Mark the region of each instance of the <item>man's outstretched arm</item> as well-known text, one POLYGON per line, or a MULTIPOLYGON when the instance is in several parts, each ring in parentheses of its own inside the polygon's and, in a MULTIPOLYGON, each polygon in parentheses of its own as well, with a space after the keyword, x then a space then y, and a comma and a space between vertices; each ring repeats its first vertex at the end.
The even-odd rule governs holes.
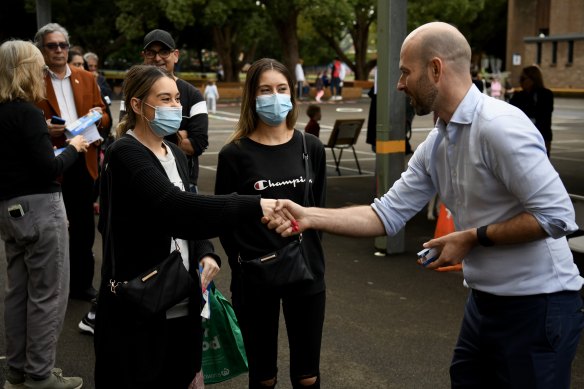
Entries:
POLYGON ((277 200, 276 211, 282 210, 287 216, 288 220, 283 223, 281 219, 277 220, 271 220, 267 222, 270 229, 274 229, 283 236, 290 236, 304 231, 308 229, 318 230, 338 235, 358 237, 370 237, 381 236, 386 234, 383 224, 376 212, 369 205, 356 206, 341 208, 329 208, 303 207, 289 200, 277 200))

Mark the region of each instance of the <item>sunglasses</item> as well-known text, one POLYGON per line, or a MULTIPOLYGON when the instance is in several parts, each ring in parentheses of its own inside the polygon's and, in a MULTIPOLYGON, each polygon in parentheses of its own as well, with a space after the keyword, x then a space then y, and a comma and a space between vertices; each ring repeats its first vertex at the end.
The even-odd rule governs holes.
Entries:
POLYGON ((44 47, 52 51, 56 51, 59 47, 62 50, 66 50, 70 47, 69 43, 64 42, 61 42, 57 43, 49 43, 44 45, 44 47))
POLYGON ((157 54, 160 58, 165 59, 169 57, 172 52, 174 52, 174 50, 164 49, 157 51, 149 49, 148 50, 144 50, 144 56, 149 59, 155 58, 157 54))

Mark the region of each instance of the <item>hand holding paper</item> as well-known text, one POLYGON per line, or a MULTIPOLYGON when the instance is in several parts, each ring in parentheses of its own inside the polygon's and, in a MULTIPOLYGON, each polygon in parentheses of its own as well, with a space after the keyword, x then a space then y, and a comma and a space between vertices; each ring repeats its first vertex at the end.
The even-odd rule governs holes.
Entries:
POLYGON ((66 124, 65 128, 67 138, 72 138, 77 135, 83 135, 88 143, 92 143, 99 140, 103 140, 98 131, 95 123, 101 119, 102 115, 99 109, 91 109, 88 114, 82 117, 71 123, 66 124))

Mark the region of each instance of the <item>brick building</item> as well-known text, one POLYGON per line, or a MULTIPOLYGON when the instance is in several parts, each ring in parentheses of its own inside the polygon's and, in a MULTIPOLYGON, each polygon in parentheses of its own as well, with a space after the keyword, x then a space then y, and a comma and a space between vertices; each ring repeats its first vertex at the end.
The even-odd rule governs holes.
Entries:
POLYGON ((513 85, 518 85, 518 78, 522 68, 536 63, 542 69, 545 85, 553 89, 577 89, 584 90, 584 0, 508 0, 508 21, 506 63, 506 70, 510 72, 513 85))

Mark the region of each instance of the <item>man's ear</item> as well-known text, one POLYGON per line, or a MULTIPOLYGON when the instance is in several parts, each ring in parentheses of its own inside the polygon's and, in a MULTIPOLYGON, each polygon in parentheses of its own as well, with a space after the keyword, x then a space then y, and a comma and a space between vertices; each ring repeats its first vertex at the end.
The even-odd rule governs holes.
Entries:
POLYGON ((435 57, 431 59, 430 64, 430 68, 431 76, 435 82, 439 82, 442 72, 442 61, 439 57, 435 57))

